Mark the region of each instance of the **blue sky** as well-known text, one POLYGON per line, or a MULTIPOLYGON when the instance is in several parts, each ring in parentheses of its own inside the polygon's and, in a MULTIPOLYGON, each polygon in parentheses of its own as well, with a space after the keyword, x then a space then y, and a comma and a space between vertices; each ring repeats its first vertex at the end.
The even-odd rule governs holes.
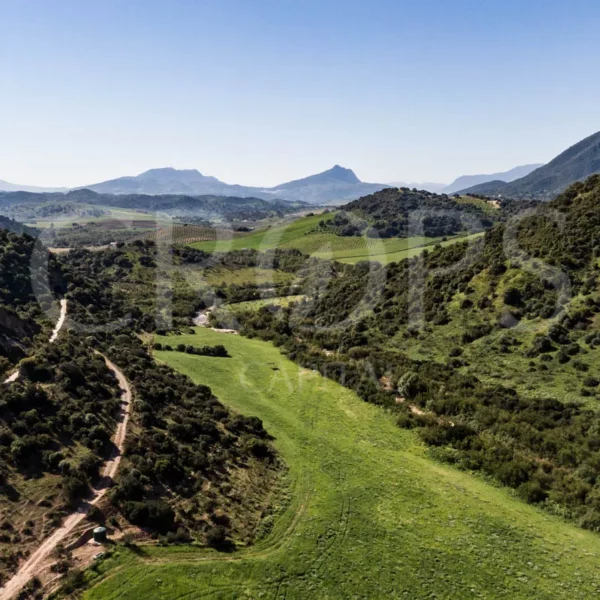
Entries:
POLYGON ((82 185, 159 166, 196 169, 231 183, 268 186, 323 170, 337 163, 352 168, 363 181, 450 181, 460 174, 504 170, 519 164, 546 161, 576 141, 600 129, 600 79, 597 74, 600 54, 600 2, 588 0, 395 0, 194 0, 0 0, 0 179, 33 185, 82 185))

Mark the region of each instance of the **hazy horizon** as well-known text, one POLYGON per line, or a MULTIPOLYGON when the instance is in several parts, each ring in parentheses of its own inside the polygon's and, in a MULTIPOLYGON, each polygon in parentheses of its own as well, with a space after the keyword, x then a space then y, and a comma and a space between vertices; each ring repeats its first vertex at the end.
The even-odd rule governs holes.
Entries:
POLYGON ((600 6, 587 0, 520 3, 514 0, 496 4, 465 0, 449 4, 439 0, 416 3, 379 0, 371 3, 327 1, 298 3, 261 0, 250 5, 240 1, 164 2, 148 1, 50 4, 37 0, 25 4, 10 0, 2 2, 3 35, 0 41, 0 79, 7 84, 0 100, 0 128, 5 142, 0 150, 0 179, 22 185, 53 187, 83 186, 160 167, 193 168, 228 183, 268 187, 325 170, 336 164, 353 169, 362 181, 387 183, 394 181, 451 183, 457 176, 504 171, 523 164, 547 162, 563 150, 599 129, 600 109, 595 100, 600 84, 593 76, 599 43, 600 6))
MULTIPOLYGON (((204 176, 215 176, 210 173, 203 172, 202 170, 191 167, 182 168, 171 165, 162 165, 148 168, 138 173, 131 173, 123 174, 103 180, 89 181, 85 184, 72 186, 66 185, 57 185, 31 184, 28 182, 18 181, 11 181, 0 177, 0 181, 3 181, 7 183, 33 187, 48 188, 62 188, 67 190, 104 182, 125 177, 134 177, 142 174, 148 171, 159 169, 170 168, 177 170, 196 170, 204 176)), ((359 179, 366 183, 376 183, 394 185, 407 184, 405 185, 420 184, 427 184, 439 186, 445 186, 449 185, 459 177, 474 175, 488 175, 492 173, 462 173, 447 181, 437 181, 427 180, 419 181, 408 179, 404 180, 374 181, 367 181, 361 178, 351 166, 339 165, 339 166, 353 170, 359 179)), ((276 187, 277 184, 273 185, 247 184, 242 181, 227 181, 219 180, 223 183, 234 185, 235 184, 252 187, 263 188, 269 188, 276 187)), ((288 181, 300 179, 329 170, 335 166, 333 163, 330 167, 324 168, 319 171, 312 173, 307 173, 294 177, 288 181)), ((495 171, 499 173, 511 170, 510 168, 495 171)), ((287 183, 279 180, 278 184, 287 183)))

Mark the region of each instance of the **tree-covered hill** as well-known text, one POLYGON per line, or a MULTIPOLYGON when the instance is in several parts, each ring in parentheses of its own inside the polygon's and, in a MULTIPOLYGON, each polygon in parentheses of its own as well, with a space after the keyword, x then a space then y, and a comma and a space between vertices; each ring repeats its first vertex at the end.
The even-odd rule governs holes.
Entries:
POLYGON ((0 228, 14 233, 25 233, 33 237, 39 232, 36 229, 14 220, 6 216, 0 215, 0 228))
POLYGON ((428 237, 438 237, 455 235, 460 232, 469 231, 473 233, 491 227, 495 219, 494 210, 486 210, 480 205, 485 205, 484 201, 478 204, 465 202, 459 203, 454 198, 425 191, 411 190, 407 188, 388 188, 346 204, 325 227, 341 235, 366 235, 370 237, 408 237, 416 235, 424 235, 428 237))

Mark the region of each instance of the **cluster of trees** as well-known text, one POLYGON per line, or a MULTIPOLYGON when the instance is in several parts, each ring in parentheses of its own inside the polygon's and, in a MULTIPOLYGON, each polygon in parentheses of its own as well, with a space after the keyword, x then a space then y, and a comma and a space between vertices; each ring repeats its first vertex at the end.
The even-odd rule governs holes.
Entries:
POLYGON ((303 268, 306 260, 306 256, 296 249, 273 249, 262 252, 252 249, 243 249, 214 255, 213 260, 221 266, 232 269, 250 267, 257 267, 263 269, 272 269, 290 273, 296 273, 303 268))
POLYGON ((90 484, 98 475, 98 468, 111 448, 111 437, 119 407, 118 386, 114 376, 102 359, 93 353, 86 343, 66 335, 58 342, 23 360, 21 364, 21 380, 0 388, 0 472, 4 473, 6 486, 3 490, 8 494, 13 474, 18 473, 27 477, 41 477, 47 474, 60 475, 65 503, 73 503, 86 494, 90 484))
POLYGON ((34 237, 38 234, 38 230, 34 228, 12 219, 8 216, 0 215, 0 229, 8 231, 14 233, 21 234, 25 233, 32 237, 34 237))
MULTIPOLYGON (((137 426, 128 439, 125 452, 126 460, 111 494, 112 500, 126 519, 135 524, 153 529, 163 535, 171 532, 174 542, 196 539, 215 544, 229 543, 234 519, 226 508, 225 491, 231 489, 230 473, 237 468, 252 468, 253 461, 259 461, 275 468, 273 449, 260 420, 231 414, 213 395, 209 387, 195 384, 166 366, 156 364, 144 345, 135 336, 122 333, 117 335, 99 335, 96 341, 124 371, 135 391, 134 418, 137 426), (218 526, 223 534, 220 540, 211 537, 218 526), (190 510, 190 502, 196 507, 190 510)), ((218 346, 207 350, 223 355, 218 346)), ((241 510, 238 506, 233 512, 241 510)))
MULTIPOLYGON (((297 275, 305 268, 306 256, 296 249, 275 249, 261 253, 256 250, 247 249, 217 254, 213 259, 218 266, 233 270, 251 267, 260 269, 277 271, 297 275)), ((292 295, 299 293, 299 284, 278 284, 269 281, 261 283, 251 282, 242 284, 228 283, 224 280, 223 284, 215 286, 215 293, 218 298, 231 304, 271 297, 292 295)))
MULTIPOLYGON (((56 288, 60 275, 56 259, 41 249, 36 249, 36 260, 31 261, 35 246, 35 239, 28 235, 20 235, 12 233, 5 229, 0 229, 0 303, 9 309, 14 310, 23 315, 31 314, 34 318, 41 313, 34 291, 34 285, 39 288, 48 287, 47 280, 50 279, 50 289, 56 288), (48 270, 43 269, 47 266, 48 270)), ((42 297, 42 303, 47 299, 42 297)))
POLYGON ((71 313, 78 322, 88 325, 125 324, 137 331, 152 331, 161 326, 160 313, 162 303, 173 313, 173 326, 185 326, 200 306, 204 305, 197 290, 193 289, 177 271, 177 267, 184 265, 203 265, 207 260, 209 255, 199 250, 183 247, 170 250, 169 261, 173 268, 168 267, 160 272, 157 263, 158 250, 153 240, 137 240, 129 244, 120 243, 115 247, 99 252, 77 249, 59 257, 65 296, 72 305, 71 313), (157 294, 157 283, 163 278, 164 284, 157 294))
MULTIPOLYGON (((176 351, 194 355, 218 357, 229 357, 227 349, 222 345, 195 347, 191 345, 187 345, 180 343, 175 348, 176 351)), ((164 345, 160 343, 154 343, 154 349, 157 350, 173 351, 175 349, 170 345, 164 345)))

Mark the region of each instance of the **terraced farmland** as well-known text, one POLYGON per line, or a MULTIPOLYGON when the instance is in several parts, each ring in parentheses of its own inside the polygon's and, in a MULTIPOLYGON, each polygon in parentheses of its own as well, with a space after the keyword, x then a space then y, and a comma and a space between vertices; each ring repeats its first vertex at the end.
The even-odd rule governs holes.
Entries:
POLYGON ((232 358, 224 359, 195 356, 174 352, 158 352, 156 357, 211 388, 222 401, 243 414, 259 416, 275 439, 276 448, 289 467, 289 497, 280 499, 276 515, 265 517, 264 536, 254 547, 230 554, 187 547, 141 548, 136 555, 123 549, 86 576, 93 587, 83 596, 88 600, 163 600, 213 598, 432 598, 588 599, 600 591, 600 537, 575 527, 516 499, 510 492, 432 460, 413 432, 399 429, 387 413, 358 399, 352 392, 287 360, 271 344, 198 328, 195 335, 158 337, 160 343, 202 345, 225 344, 232 358))

